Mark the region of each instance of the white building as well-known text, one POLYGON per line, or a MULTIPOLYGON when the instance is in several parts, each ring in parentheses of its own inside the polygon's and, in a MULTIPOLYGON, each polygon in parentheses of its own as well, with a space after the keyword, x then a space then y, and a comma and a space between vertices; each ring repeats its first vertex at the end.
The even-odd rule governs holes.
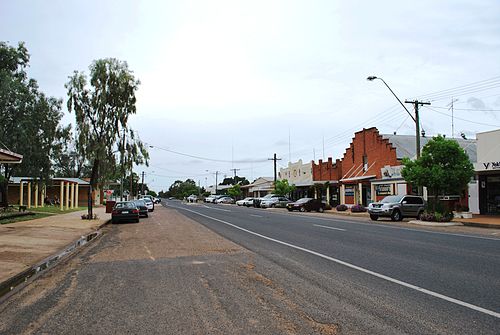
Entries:
POLYGON ((500 129, 496 130, 477 134, 477 162, 475 165, 475 169, 478 179, 476 194, 470 193, 471 198, 469 202, 471 211, 474 212, 473 202, 477 202, 480 214, 493 215, 500 215, 500 129))

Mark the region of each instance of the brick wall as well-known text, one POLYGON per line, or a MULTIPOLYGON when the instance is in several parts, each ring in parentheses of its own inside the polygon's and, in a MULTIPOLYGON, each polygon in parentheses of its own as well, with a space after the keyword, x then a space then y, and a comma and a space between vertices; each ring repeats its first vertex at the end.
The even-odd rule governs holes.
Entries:
POLYGON ((377 179, 381 178, 381 168, 387 165, 393 166, 401 164, 396 155, 396 150, 388 140, 382 137, 374 126, 373 127, 356 132, 349 147, 346 150, 342 159, 342 168, 343 178, 361 176, 376 175, 377 179), (363 171, 362 167, 364 163, 364 156, 368 166, 368 171, 363 171))
POLYGON ((332 158, 328 158, 328 162, 324 162, 320 159, 318 164, 313 163, 312 168, 313 166, 313 180, 316 181, 329 181, 327 180, 337 181, 342 178, 342 164, 340 160, 341 159, 337 159, 334 164, 332 158))

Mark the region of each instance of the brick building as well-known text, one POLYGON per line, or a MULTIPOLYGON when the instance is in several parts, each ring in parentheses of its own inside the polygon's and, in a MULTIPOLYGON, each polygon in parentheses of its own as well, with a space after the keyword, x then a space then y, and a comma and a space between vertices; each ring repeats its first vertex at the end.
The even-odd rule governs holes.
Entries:
POLYGON ((331 156, 325 163, 320 159, 317 165, 313 162, 312 166, 313 176, 313 181, 315 185, 319 186, 320 196, 324 198, 327 202, 329 204, 333 206, 340 204, 340 186, 339 182, 342 177, 342 164, 340 159, 337 159, 334 164, 331 156))

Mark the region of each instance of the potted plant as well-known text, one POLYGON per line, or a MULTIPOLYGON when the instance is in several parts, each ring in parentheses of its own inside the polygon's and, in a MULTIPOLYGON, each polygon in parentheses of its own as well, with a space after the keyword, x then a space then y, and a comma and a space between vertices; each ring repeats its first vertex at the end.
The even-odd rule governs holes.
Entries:
POLYGON ((472 218, 472 212, 469 211, 469 207, 466 205, 462 205, 458 203, 455 206, 455 211, 453 212, 454 218, 462 218, 467 219, 472 218))

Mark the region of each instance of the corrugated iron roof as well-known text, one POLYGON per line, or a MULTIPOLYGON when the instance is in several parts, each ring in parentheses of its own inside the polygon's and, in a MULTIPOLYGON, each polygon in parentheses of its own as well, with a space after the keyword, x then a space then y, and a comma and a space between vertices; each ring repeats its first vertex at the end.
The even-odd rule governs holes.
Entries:
MULTIPOLYGON (((392 145, 396 148, 396 154, 398 159, 401 159, 405 157, 412 158, 416 158, 416 139, 414 135, 402 135, 384 134, 380 134, 385 138, 387 138, 392 145)), ((477 162, 477 142, 475 139, 471 139, 453 138, 465 151, 469 158, 472 163, 477 162)), ((432 139, 432 137, 420 137, 421 147, 422 147, 432 139)))

